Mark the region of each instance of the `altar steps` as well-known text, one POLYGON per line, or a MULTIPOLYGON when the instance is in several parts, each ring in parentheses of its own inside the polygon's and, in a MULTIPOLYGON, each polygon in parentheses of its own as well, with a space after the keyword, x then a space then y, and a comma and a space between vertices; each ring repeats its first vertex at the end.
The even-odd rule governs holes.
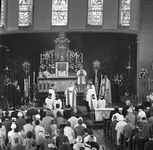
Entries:
MULTIPOLYGON (((49 95, 48 94, 47 92, 43 92, 39 93, 36 93, 36 97, 35 95, 36 99, 36 101, 34 101, 35 108, 36 107, 42 107, 44 102, 45 102, 45 98, 49 95)), ((77 99, 76 97, 77 101, 77 105, 81 106, 85 106, 84 94, 82 93, 77 93, 77 99)), ((57 92, 59 96, 59 97, 62 101, 64 105, 65 103, 65 96, 64 92, 57 92)))

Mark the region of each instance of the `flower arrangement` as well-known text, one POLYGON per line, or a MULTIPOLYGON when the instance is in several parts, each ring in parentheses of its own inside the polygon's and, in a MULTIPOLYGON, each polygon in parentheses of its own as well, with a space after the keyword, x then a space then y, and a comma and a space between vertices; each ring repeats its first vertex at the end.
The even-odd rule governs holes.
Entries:
POLYGON ((146 96, 148 102, 153 102, 153 93, 151 93, 151 94, 146 96))
POLYGON ((120 87, 123 83, 123 75, 121 74, 122 75, 116 74, 118 75, 114 76, 113 81, 113 83, 119 85, 120 87))
POLYGON ((147 69, 143 68, 140 70, 139 77, 140 78, 146 78, 148 76, 148 72, 147 69))

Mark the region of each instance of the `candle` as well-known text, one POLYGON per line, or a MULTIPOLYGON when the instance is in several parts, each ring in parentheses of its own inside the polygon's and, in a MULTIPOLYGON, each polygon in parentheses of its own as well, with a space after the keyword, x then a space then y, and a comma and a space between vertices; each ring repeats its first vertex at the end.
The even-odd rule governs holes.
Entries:
POLYGON ((148 78, 148 89, 150 89, 150 86, 151 80, 152 79, 148 78))
POLYGON ((33 83, 35 83, 35 72, 33 72, 33 83))
POLYGON ((51 61, 53 64, 53 53, 51 53, 51 61))
POLYGON ((28 77, 28 83, 30 89, 30 74, 28 77))
POLYGON ((40 54, 40 64, 42 64, 42 54, 40 54))
POLYGON ((76 55, 76 64, 77 62, 77 53, 76 55))
POLYGON ((70 64, 71 62, 71 52, 70 54, 70 64))
POLYGON ((101 75, 101 82, 103 79, 103 75, 101 75))
POLYGON ((81 59, 82 64, 83 62, 83 54, 82 52, 81 59))

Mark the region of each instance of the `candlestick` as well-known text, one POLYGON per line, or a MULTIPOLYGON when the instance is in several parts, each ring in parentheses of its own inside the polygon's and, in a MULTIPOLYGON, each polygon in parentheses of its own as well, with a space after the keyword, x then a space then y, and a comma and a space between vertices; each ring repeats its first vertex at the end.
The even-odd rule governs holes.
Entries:
POLYGON ((28 77, 28 84, 30 88, 30 74, 28 77))
POLYGON ((35 72, 33 72, 33 83, 35 83, 35 72))

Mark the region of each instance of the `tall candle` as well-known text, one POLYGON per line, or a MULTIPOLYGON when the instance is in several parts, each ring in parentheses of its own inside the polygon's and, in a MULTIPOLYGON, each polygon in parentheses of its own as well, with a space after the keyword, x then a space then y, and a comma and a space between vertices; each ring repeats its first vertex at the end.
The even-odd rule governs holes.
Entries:
POLYGON ((40 64, 42 64, 42 54, 40 54, 40 64))
POLYGON ((70 54, 70 64, 71 62, 71 52, 70 54))
POLYGON ((53 64, 53 54, 51 54, 51 61, 53 64))
POLYGON ((82 52, 81 59, 82 64, 83 62, 83 54, 82 52))
POLYGON ((33 72, 33 83, 35 83, 35 72, 33 72))
POLYGON ((148 88, 150 89, 151 80, 152 79, 148 78, 148 88))
POLYGON ((28 82, 30 88, 30 74, 28 77, 28 82))
POLYGON ((77 53, 76 55, 76 64, 77 62, 77 53))

